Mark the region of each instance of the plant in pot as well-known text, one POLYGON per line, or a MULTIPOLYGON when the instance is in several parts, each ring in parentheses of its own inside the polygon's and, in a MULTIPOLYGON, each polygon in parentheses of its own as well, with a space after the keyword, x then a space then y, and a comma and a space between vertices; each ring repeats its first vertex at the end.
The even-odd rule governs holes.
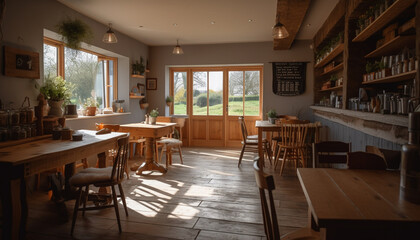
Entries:
POLYGON ((92 38, 93 35, 91 30, 89 26, 82 21, 78 19, 75 19, 67 18, 63 20, 57 25, 58 33, 62 36, 62 40, 66 43, 66 46, 71 48, 74 49, 78 49, 81 47, 81 43, 82 41, 86 42, 90 42, 92 38))
POLYGON ((157 108, 152 110, 151 110, 149 114, 150 118, 150 123, 152 124, 156 124, 156 118, 158 117, 159 113, 157 108))
POLYGON ((93 96, 88 98, 87 98, 84 104, 84 107, 86 111, 86 115, 89 116, 94 116, 96 115, 96 111, 99 106, 99 104, 96 99, 97 98, 93 96))
POLYGON ((272 110, 269 110, 267 114, 269 122, 273 124, 275 124, 275 121, 277 117, 277 114, 275 110, 274 109, 270 109, 272 110))
POLYGON ((149 105, 149 103, 148 103, 146 98, 143 98, 139 100, 139 104, 141 109, 144 109, 148 107, 149 105))
POLYGON ((166 101, 166 105, 169 107, 171 107, 173 103, 174 100, 172 96, 167 96, 165 100, 166 101))
POLYGON ((60 75, 54 78, 48 77, 44 80, 44 85, 40 89, 40 93, 44 95, 44 96, 48 101, 48 103, 51 108, 49 112, 50 116, 62 117, 63 115, 62 104, 63 106, 64 101, 70 99, 72 92, 74 88, 74 85, 70 83, 65 81, 60 75))

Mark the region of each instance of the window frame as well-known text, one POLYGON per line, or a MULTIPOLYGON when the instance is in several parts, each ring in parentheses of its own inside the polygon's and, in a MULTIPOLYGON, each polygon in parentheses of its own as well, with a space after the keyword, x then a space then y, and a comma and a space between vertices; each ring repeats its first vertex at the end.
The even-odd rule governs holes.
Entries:
MULTIPOLYGON (((112 107, 112 101, 118 99, 118 57, 113 57, 107 56, 93 51, 82 48, 76 50, 81 51, 97 56, 99 62, 105 60, 107 64, 105 78, 106 76, 106 83, 103 88, 107 91, 105 95, 106 96, 105 101, 104 107, 112 107), (109 64, 110 59, 113 61, 113 85, 110 85, 109 64), (113 99, 109 99, 110 94, 110 90, 111 86, 113 89, 113 99)), ((65 59, 64 52, 66 45, 65 43, 48 37, 43 37, 43 43, 57 48, 57 75, 63 77, 65 80, 65 59)))

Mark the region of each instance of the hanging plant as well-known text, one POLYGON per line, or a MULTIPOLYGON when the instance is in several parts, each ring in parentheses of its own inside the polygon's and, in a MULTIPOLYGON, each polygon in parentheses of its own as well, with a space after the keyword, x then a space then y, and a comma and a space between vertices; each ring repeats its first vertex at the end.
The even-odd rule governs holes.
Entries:
POLYGON ((66 19, 62 21, 57 25, 58 31, 58 33, 62 36, 62 40, 66 43, 67 46, 73 49, 78 49, 81 47, 81 43, 82 41, 86 42, 90 42, 92 38, 92 32, 89 26, 82 21, 78 19, 76 19, 66 18, 66 19))

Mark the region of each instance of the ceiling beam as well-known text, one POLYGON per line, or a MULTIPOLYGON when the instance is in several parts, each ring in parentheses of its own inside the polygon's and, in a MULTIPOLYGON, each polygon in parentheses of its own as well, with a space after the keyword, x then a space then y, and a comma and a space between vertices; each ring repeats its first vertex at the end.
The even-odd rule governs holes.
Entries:
POLYGON ((289 37, 284 39, 273 39, 274 45, 274 50, 285 50, 290 49, 291 46, 300 28, 305 16, 310 4, 311 0, 277 0, 277 14, 276 21, 280 21, 286 28, 289 33, 289 37))

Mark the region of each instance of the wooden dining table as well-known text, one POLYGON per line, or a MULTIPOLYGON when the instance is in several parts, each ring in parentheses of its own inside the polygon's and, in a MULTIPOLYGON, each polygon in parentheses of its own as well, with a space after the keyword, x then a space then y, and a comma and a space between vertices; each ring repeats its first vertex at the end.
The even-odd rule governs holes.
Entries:
POLYGON ((400 195, 400 175, 398 171, 347 169, 333 169, 321 168, 311 169, 298 168, 297 173, 308 204, 310 217, 313 227, 319 227, 323 233, 325 239, 420 239, 420 206, 404 200, 400 195))
POLYGON ((257 127, 258 133, 258 149, 259 162, 258 164, 260 168, 261 166, 262 168, 264 159, 263 142, 262 143, 263 136, 263 132, 276 132, 280 131, 281 127, 280 125, 273 124, 268 121, 261 121, 257 120, 255 124, 256 129, 257 127))
POLYGON ((121 137, 126 136, 126 133, 112 133, 100 135, 96 135, 96 131, 84 130, 79 130, 83 135, 83 141, 59 140, 53 140, 50 134, 48 135, 22 140, 6 142, 0 145, 0 191, 2 206, 2 222, 1 231, 2 239, 25 239, 25 235, 26 223, 28 215, 28 208, 26 196, 26 188, 25 177, 26 177, 68 164, 72 164, 76 161, 97 154, 100 165, 105 165, 106 157, 105 152, 114 148, 117 144, 117 140, 121 137))
POLYGON ((145 146, 146 144, 145 161, 138 168, 136 172, 137 175, 141 175, 143 171, 158 171, 162 173, 166 173, 167 169, 156 162, 154 158, 154 148, 156 144, 156 139, 170 134, 173 130, 173 128, 177 125, 176 123, 162 122, 158 122, 155 124, 134 123, 121 125, 119 131, 124 132, 128 132, 132 136, 138 138, 143 137, 146 139, 145 146))

